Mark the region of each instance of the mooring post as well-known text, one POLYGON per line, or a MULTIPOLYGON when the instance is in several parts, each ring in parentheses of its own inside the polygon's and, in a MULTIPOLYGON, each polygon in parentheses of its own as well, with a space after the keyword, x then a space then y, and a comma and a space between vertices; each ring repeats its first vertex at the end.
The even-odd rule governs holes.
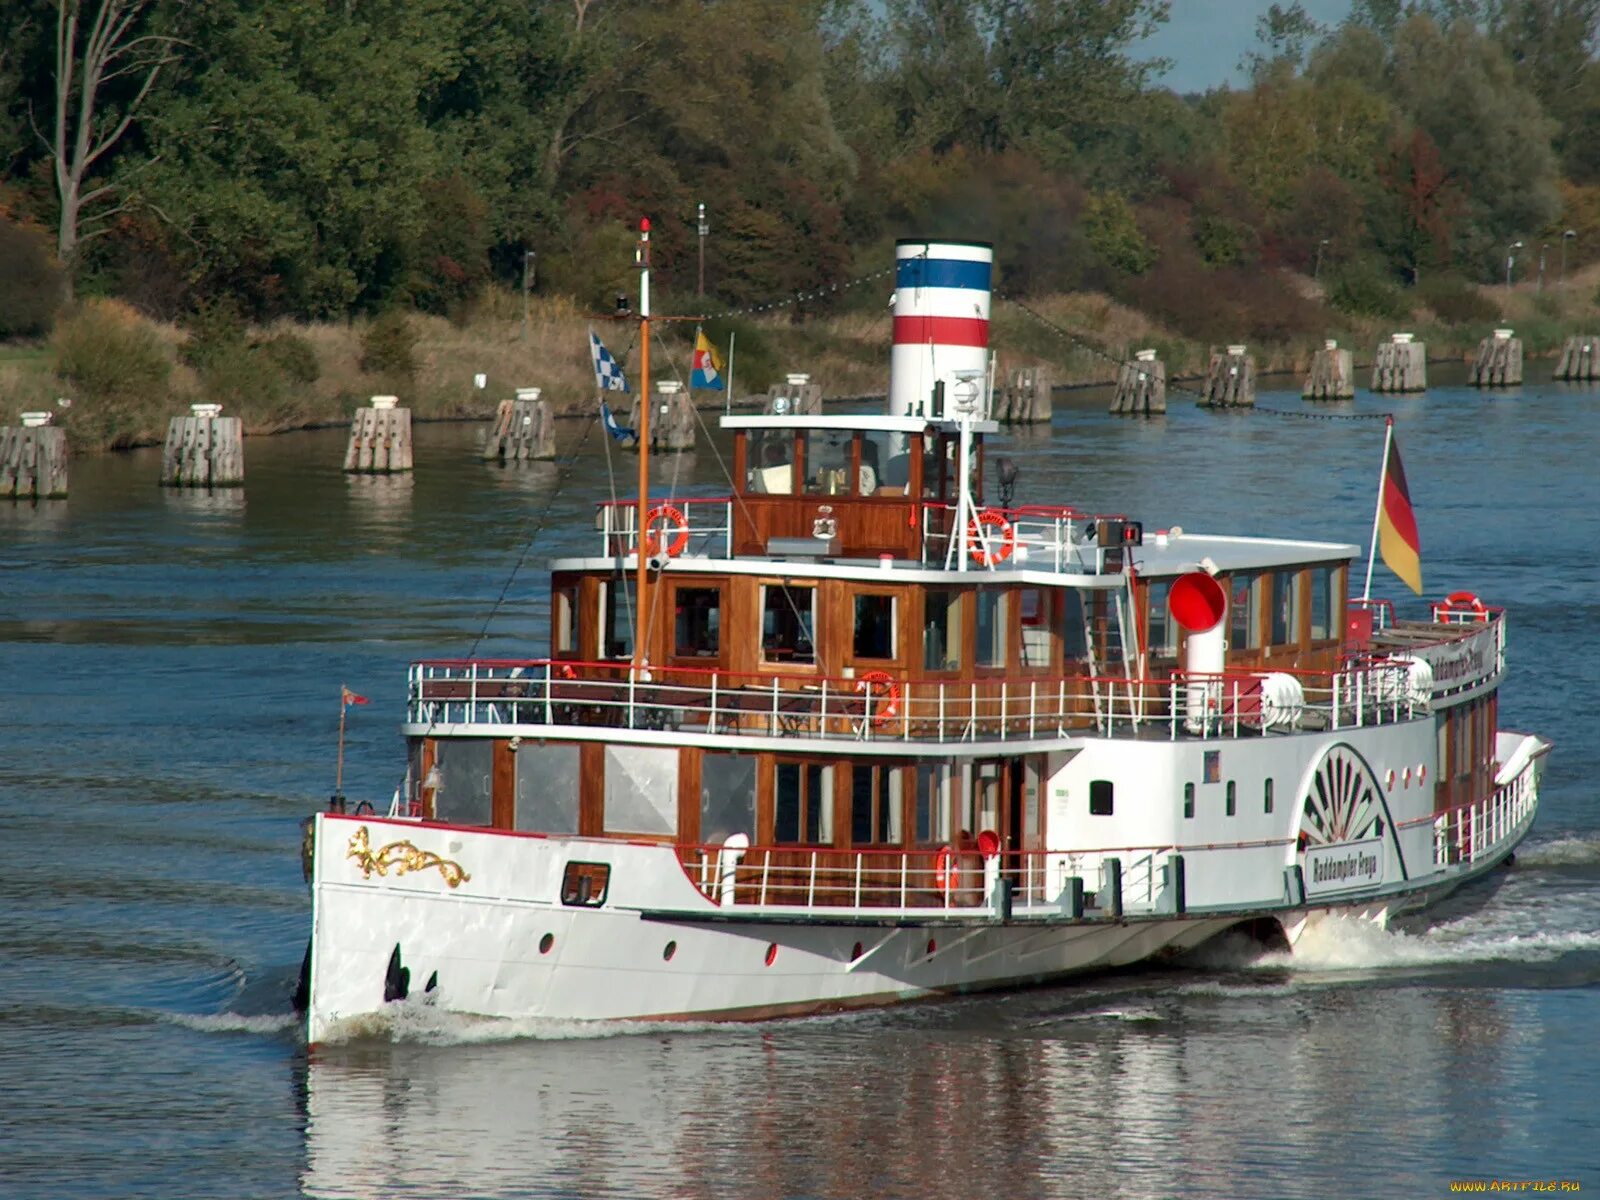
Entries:
POLYGON ((19 414, 20 425, 0 428, 0 498, 36 500, 66 498, 68 490, 68 451, 64 429, 51 425, 53 414, 48 411, 30 411, 19 414))
POLYGON ((1217 408, 1254 406, 1256 366, 1245 344, 1229 344, 1225 353, 1212 352, 1202 396, 1198 406, 1217 408))
POLYGON ((1327 339, 1323 348, 1314 353, 1302 393, 1304 399, 1316 401, 1332 401, 1350 399, 1354 397, 1353 356, 1351 350, 1339 348, 1336 339, 1327 339))
POLYGON ((193 404, 190 415, 171 418, 164 447, 160 482, 162 486, 195 487, 237 486, 243 483, 244 471, 242 421, 236 417, 221 417, 221 404, 193 404))
POLYGON ((1380 344, 1375 352, 1372 381, 1372 391, 1382 393, 1406 393, 1426 390, 1426 343, 1416 342, 1410 332, 1395 332, 1388 343, 1380 344))
POLYGON ((398 406, 398 397, 390 395, 371 396, 370 407, 358 410, 353 414, 343 469, 348 473, 378 474, 399 473, 412 470, 411 410, 398 406))
POLYGON ((1476 387, 1494 387, 1517 386, 1523 382, 1523 344, 1521 339, 1514 337, 1514 330, 1510 328, 1494 329, 1492 336, 1480 341, 1468 381, 1476 387))
POLYGON ((1164 362, 1157 358, 1157 350, 1148 348, 1136 351, 1134 360, 1121 365, 1114 395, 1109 411, 1114 414, 1145 416, 1164 414, 1166 410, 1166 370, 1164 362))

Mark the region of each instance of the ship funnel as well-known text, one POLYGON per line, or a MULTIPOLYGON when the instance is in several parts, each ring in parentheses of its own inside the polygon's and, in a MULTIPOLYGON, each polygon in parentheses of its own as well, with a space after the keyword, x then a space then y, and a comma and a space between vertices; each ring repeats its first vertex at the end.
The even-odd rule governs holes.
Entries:
POLYGON ((896 243, 896 280, 893 306, 894 335, 891 355, 888 414, 987 418, 988 347, 993 249, 989 243, 904 239, 896 243))
POLYGON ((1185 668, 1191 680, 1185 689, 1186 708, 1185 725, 1190 732, 1203 732, 1211 720, 1219 716, 1222 687, 1220 676, 1225 667, 1226 655, 1225 633, 1228 598, 1223 585, 1205 570, 1199 570, 1180 576, 1169 589, 1168 607, 1173 619, 1187 632, 1185 668))

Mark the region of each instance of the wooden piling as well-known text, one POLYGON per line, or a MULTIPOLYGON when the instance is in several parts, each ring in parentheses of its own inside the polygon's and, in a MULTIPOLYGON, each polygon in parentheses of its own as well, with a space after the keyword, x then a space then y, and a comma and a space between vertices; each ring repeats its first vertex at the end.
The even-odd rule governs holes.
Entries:
POLYGON ((1155 349, 1142 349, 1136 352, 1134 361, 1121 365, 1115 393, 1109 411, 1114 414, 1123 414, 1147 416, 1166 413, 1166 376, 1164 363, 1157 358, 1155 349))
POLYGON ((783 384, 774 384, 768 387, 765 411, 782 415, 820 415, 822 411, 822 388, 820 384, 810 382, 810 375, 803 373, 790 373, 783 384))
POLYGON ((1212 351, 1206 379, 1198 407, 1253 407, 1255 403, 1255 365, 1244 344, 1234 344, 1226 347, 1226 352, 1212 351))
MULTIPOLYGON (((650 447, 652 451, 676 452, 693 450, 695 445, 696 416, 690 398, 682 391, 680 382, 668 380, 660 382, 653 400, 650 428, 650 447)), ((631 428, 640 429, 638 403, 636 399, 631 411, 631 428)))
POLYGON ((171 418, 164 448, 160 480, 162 486, 187 487, 224 487, 242 485, 244 474, 241 419, 220 417, 221 404, 198 404, 191 406, 191 415, 171 418))
POLYGON ((1521 339, 1514 337, 1512 328, 1494 329, 1493 335, 1480 341, 1468 381, 1474 386, 1483 387, 1519 386, 1523 380, 1523 344, 1521 339))
POLYGON ((370 407, 359 410, 353 415, 343 470, 348 473, 377 474, 399 473, 412 470, 413 462, 410 409, 398 407, 397 396, 372 396, 370 407))
POLYGON ((1303 399, 1318 401, 1331 401, 1352 399, 1354 395, 1353 356, 1351 350, 1338 348, 1337 340, 1327 339, 1322 350, 1315 352, 1302 392, 1303 399))
POLYGON ((1592 381, 1600 378, 1600 337, 1585 335, 1566 339, 1554 376, 1555 380, 1572 381, 1592 381))
POLYGON ((1424 343, 1414 341, 1411 333, 1394 333, 1389 342, 1380 344, 1375 351, 1371 390, 1382 393, 1398 393, 1426 391, 1426 347, 1424 343))
POLYGON ((513 462, 556 458, 554 420, 549 403, 541 398, 541 388, 517 388, 515 399, 501 401, 482 454, 484 461, 513 462))
POLYGON ((50 425, 51 412, 25 412, 20 415, 21 425, 0 428, 0 499, 29 500, 66 498, 68 492, 68 452, 64 430, 50 425))
POLYGON ((1049 423, 1053 415, 1052 394, 1053 380, 1048 366, 1013 367, 995 397, 993 419, 1004 423, 1015 424, 1049 423))

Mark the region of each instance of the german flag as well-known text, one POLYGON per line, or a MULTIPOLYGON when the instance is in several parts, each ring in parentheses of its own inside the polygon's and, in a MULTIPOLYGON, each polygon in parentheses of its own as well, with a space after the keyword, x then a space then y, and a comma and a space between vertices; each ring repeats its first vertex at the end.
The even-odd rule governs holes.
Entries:
POLYGON ((1390 426, 1379 508, 1379 544, 1383 560, 1390 570, 1418 595, 1422 595, 1422 579, 1420 567, 1420 539, 1398 447, 1390 426))

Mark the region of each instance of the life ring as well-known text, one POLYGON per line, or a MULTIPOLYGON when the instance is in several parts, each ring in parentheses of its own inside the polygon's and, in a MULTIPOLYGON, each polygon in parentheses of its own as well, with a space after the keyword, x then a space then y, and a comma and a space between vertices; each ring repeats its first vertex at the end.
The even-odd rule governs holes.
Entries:
POLYGON ((948 896, 958 889, 960 881, 960 865, 956 854, 951 846, 945 845, 940 848, 935 857, 934 874, 934 882, 937 889, 948 896))
POLYGON ((1458 591, 1449 594, 1442 606, 1437 606, 1440 612, 1459 612, 1475 614, 1476 619, 1485 622, 1489 620, 1488 609, 1477 595, 1469 591, 1458 591))
POLYGON ((669 504, 661 504, 650 510, 645 521, 644 552, 652 557, 662 552, 663 544, 666 557, 675 557, 686 547, 690 534, 685 514, 678 508, 669 504), (677 531, 670 542, 665 541, 668 535, 673 530, 677 531), (654 528, 658 522, 664 527, 658 531, 654 528))
POLYGON ((901 696, 900 684, 886 671, 874 670, 862 674, 857 681, 857 690, 872 701, 871 720, 873 725, 879 727, 884 726, 896 716, 901 696))
POLYGON ((978 565, 987 567, 1003 561, 1010 557, 1015 547, 1016 537, 1015 529, 1000 511, 992 508, 986 508, 974 516, 969 523, 968 532, 971 556, 978 565), (992 550, 987 547, 994 540, 984 538, 983 531, 985 527, 999 530, 999 546, 992 550))

